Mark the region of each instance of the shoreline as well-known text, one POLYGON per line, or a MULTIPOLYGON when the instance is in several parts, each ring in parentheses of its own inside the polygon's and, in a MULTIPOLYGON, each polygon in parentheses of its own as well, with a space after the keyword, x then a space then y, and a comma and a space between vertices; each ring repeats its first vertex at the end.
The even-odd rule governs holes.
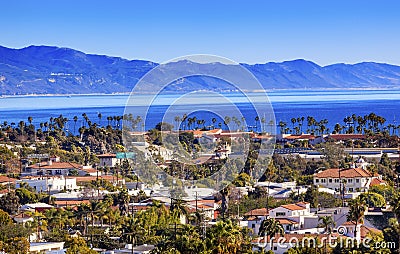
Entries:
MULTIPOLYGON (((243 91, 249 93, 263 93, 288 92, 318 92, 331 91, 338 92, 343 91, 341 92, 352 91, 400 91, 400 87, 396 88, 383 88, 375 87, 377 88, 370 87, 368 88, 330 88, 308 89, 303 89, 272 89, 261 91, 262 90, 252 91, 243 91)), ((115 93, 82 93, 60 94, 55 93, 53 94, 31 94, 11 95, 5 94, 7 95, 1 95, 0 99, 5 98, 12 98, 35 97, 67 97, 90 96, 117 96, 130 95, 132 92, 117 92, 115 93)), ((213 91, 201 90, 197 92, 213 92, 222 94, 226 94, 239 93, 239 91, 213 91)), ((143 92, 139 94, 146 95, 153 95, 157 93, 149 92, 143 92)), ((170 93, 166 93, 163 95, 178 95, 180 94, 183 95, 187 93, 170 93)))

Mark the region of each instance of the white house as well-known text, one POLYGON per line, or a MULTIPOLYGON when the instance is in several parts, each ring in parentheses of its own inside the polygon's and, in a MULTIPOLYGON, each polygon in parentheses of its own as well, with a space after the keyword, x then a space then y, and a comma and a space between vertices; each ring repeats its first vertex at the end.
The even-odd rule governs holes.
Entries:
POLYGON ((336 168, 332 168, 316 173, 313 178, 314 185, 320 186, 334 190, 339 193, 341 187, 346 192, 366 192, 371 186, 376 185, 385 184, 380 175, 373 174, 366 169, 358 168, 340 169, 336 168))
POLYGON ((69 178, 63 177, 62 175, 59 177, 40 177, 18 180, 17 179, 16 186, 16 187, 20 189, 21 183, 26 183, 31 187, 37 192, 47 192, 54 193, 59 192, 65 190, 72 190, 77 189, 79 188, 76 183, 76 178, 69 178))
POLYGON ((28 166, 23 173, 23 175, 48 175, 52 176, 63 175, 69 175, 70 172, 74 170, 78 172, 82 167, 82 165, 76 163, 66 162, 61 162, 49 160, 50 161, 44 162, 43 162, 28 166))
MULTIPOLYGON (((278 220, 282 220, 285 224, 284 231, 293 231, 293 230, 306 228, 305 224, 309 218, 316 220, 319 218, 310 212, 310 203, 306 202, 299 202, 295 204, 282 205, 269 211, 269 217, 274 218, 278 220)), ((311 225, 307 225, 307 227, 311 227, 311 225)))
POLYGON ((116 154, 106 153, 108 154, 101 154, 96 156, 100 159, 99 167, 107 167, 107 166, 111 168, 116 166, 117 162, 118 164, 118 159, 116 158, 116 154))
POLYGON ((254 209, 244 214, 245 218, 246 218, 245 221, 247 221, 247 227, 251 230, 253 235, 258 235, 260 226, 263 220, 264 220, 268 217, 269 211, 267 208, 260 208, 258 209, 254 209))

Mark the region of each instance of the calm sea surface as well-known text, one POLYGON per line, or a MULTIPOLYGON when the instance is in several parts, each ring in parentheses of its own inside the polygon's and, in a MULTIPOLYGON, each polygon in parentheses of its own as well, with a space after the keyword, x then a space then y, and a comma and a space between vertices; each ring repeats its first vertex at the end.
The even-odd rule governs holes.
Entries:
MULTIPOLYGON (((371 90, 365 91, 352 90, 348 91, 281 91, 267 92, 275 114, 276 122, 286 121, 291 128, 291 118, 312 116, 318 120, 325 119, 329 121, 328 127, 332 128, 335 123, 343 123, 343 118, 352 114, 365 115, 372 112, 385 118, 388 123, 394 123, 398 125, 400 120, 400 90, 371 90)), ((40 122, 46 122, 51 117, 56 117, 61 114, 69 119, 69 129, 72 130, 74 124, 71 118, 78 116, 77 126, 82 126, 82 113, 86 113, 91 120, 102 125, 107 124, 106 116, 122 115, 129 95, 73 95, 71 96, 36 96, 6 97, 0 98, 0 122, 17 123, 22 120, 26 122, 29 116, 33 116, 33 123, 38 126, 40 122), (102 118, 98 119, 98 113, 102 113, 102 118)), ((234 102, 247 117, 255 119, 250 109, 250 105, 237 94, 232 93, 224 95, 234 102)), ((162 114, 177 97, 172 95, 163 95, 153 107, 154 114, 162 114)), ((189 110, 196 106, 196 101, 191 101, 181 107, 181 115, 185 113, 185 106, 189 110)), ((222 101, 207 97, 207 99, 221 107, 228 106, 222 101)), ((141 96, 137 96, 137 107, 146 106, 141 104, 141 96)), ((156 124, 156 119, 149 118, 150 124, 156 124)), ((204 98, 199 95, 199 99, 204 103, 204 98)), ((252 94, 257 100, 257 94, 252 94)))

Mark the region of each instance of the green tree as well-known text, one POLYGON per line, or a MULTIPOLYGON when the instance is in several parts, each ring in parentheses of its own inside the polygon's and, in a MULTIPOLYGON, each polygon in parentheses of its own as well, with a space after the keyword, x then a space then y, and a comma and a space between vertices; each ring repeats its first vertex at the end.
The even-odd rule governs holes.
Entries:
POLYGON ((350 202, 350 209, 348 213, 347 218, 348 221, 353 221, 355 224, 355 228, 354 235, 356 238, 357 234, 357 228, 358 224, 363 222, 364 214, 366 209, 366 205, 364 201, 358 197, 350 202))
POLYGON ((16 192, 10 192, 0 198, 0 207, 6 212, 10 214, 15 214, 18 210, 20 205, 19 201, 19 197, 14 193, 16 192))
POLYGON ((86 241, 82 238, 79 237, 75 238, 69 238, 66 244, 68 247, 66 254, 96 254, 97 252, 93 250, 92 250, 87 246, 86 241))
MULTIPOLYGON (((264 220, 263 220, 260 226, 259 232, 259 236, 268 236, 271 238, 279 234, 279 235, 283 236, 284 234, 284 229, 280 222, 276 220, 273 218, 269 218, 264 220)), ((273 248, 273 241, 271 241, 271 251, 273 248)))
POLYGON ((380 194, 372 192, 368 192, 366 193, 361 193, 359 196, 360 199, 369 207, 382 207, 386 206, 386 201, 384 197, 380 194))
POLYGON ((336 224, 331 216, 322 216, 324 217, 319 217, 318 222, 319 220, 320 224, 318 224, 318 227, 324 228, 324 233, 331 233, 333 228, 335 225, 336 224))

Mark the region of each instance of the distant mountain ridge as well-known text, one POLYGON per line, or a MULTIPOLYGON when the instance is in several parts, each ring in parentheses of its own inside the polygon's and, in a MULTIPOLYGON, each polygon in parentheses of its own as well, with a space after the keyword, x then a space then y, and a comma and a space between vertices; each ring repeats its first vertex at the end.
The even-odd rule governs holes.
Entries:
MULTIPOLYGON (((127 60, 122 58, 99 55, 87 54, 73 49, 48 46, 31 46, 20 49, 12 49, 0 46, 0 95, 46 94, 77 94, 100 93, 117 93, 130 92, 139 79, 150 70, 159 64, 153 62, 138 60, 127 60)), ((263 64, 241 64, 256 76, 265 89, 366 89, 370 88, 385 89, 400 88, 400 66, 370 62, 366 62, 354 64, 335 64, 322 67, 310 61, 300 59, 279 63, 271 62, 263 64)), ((178 88, 183 92, 195 88, 213 90, 222 90, 227 89, 226 84, 217 80, 203 77, 188 80, 178 88)), ((196 68, 206 68, 205 64, 197 64, 196 68)), ((150 84, 147 91, 153 91, 150 84)))

